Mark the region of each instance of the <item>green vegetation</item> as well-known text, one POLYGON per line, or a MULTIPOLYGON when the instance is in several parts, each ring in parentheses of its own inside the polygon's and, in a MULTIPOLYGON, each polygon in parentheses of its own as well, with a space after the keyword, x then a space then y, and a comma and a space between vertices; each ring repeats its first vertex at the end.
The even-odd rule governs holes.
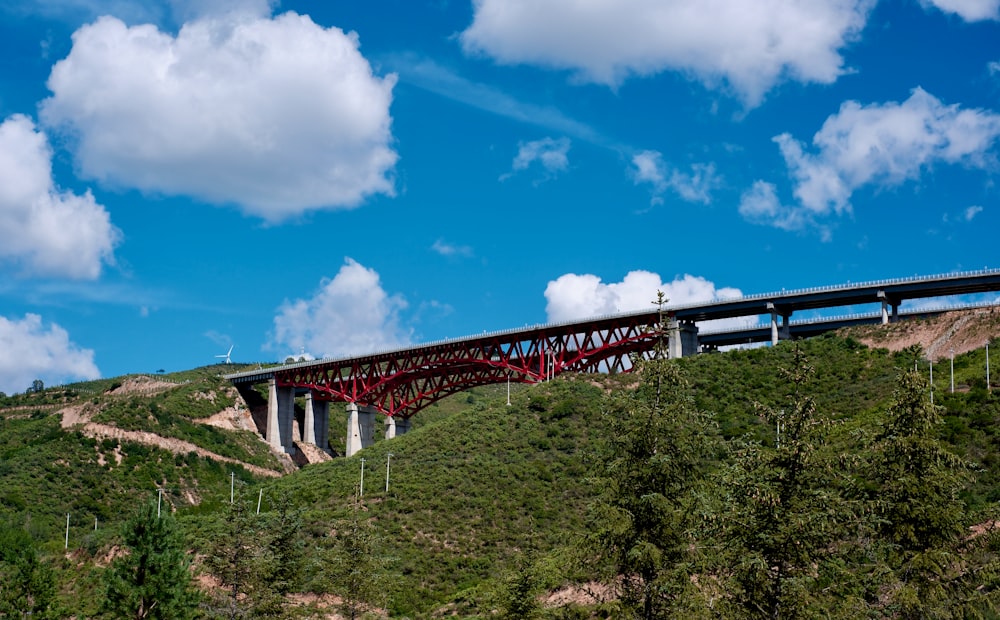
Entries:
POLYGON ((613 376, 569 375, 531 387, 516 386, 508 407, 505 386, 478 388, 442 401, 418 415, 409 434, 376 444, 355 457, 311 465, 279 479, 261 479, 239 466, 123 440, 92 438, 81 428, 61 428, 58 412, 68 406, 82 408, 93 422, 185 440, 216 454, 277 470, 278 463, 258 437, 199 424, 237 401, 215 367, 155 378, 170 384, 142 388, 143 378, 126 377, 9 396, 0 403, 0 547, 35 552, 0 553, 0 583, 29 583, 30 601, 12 601, 12 589, 0 589, 0 618, 20 617, 31 604, 34 617, 95 617, 115 572, 119 524, 164 489, 164 509, 173 515, 193 572, 211 576, 199 613, 207 617, 306 617, 339 604, 341 615, 428 618, 433 616, 535 618, 640 617, 992 617, 1000 571, 996 524, 1000 491, 1000 400, 984 386, 981 351, 955 357, 956 392, 950 393, 948 371, 935 367, 935 407, 918 350, 892 354, 834 335, 774 347, 648 362, 633 373, 613 376), (63 551, 67 512, 71 515, 68 552, 63 551), (314 593, 294 606, 289 593, 314 593), (231 472, 237 500, 230 505, 231 472))

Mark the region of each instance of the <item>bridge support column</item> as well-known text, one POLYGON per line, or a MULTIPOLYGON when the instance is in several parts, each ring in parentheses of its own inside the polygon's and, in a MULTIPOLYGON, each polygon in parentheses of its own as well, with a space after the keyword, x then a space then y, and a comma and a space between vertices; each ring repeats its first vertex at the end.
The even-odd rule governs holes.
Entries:
POLYGON ((276 380, 272 377, 269 381, 268 412, 266 435, 267 441, 275 450, 283 450, 290 454, 294 452, 293 424, 294 414, 294 387, 277 387, 276 380))
POLYGON ((346 456, 350 457, 366 447, 370 447, 374 442, 374 423, 376 408, 363 405, 359 406, 355 403, 347 403, 348 422, 347 435, 346 456))
POLYGON ((398 418, 395 416, 386 416, 385 425, 385 439, 391 439, 397 436, 405 434, 410 429, 410 419, 398 418))
POLYGON ((672 320, 668 326, 668 358, 673 359, 693 355, 699 352, 698 333, 698 328, 695 323, 686 321, 680 321, 672 320))
POLYGON ((878 291, 877 296, 881 301, 882 323, 883 325, 891 322, 895 322, 898 318, 898 310, 899 304, 898 300, 891 299, 884 291, 878 291))
POLYGON ((324 400, 318 400, 314 398, 314 393, 310 389, 305 396, 305 408, 303 442, 315 445, 323 449, 327 449, 327 442, 329 423, 329 402, 324 400))
POLYGON ((771 342, 772 346, 778 344, 779 340, 791 338, 789 319, 791 313, 786 314, 782 312, 772 303, 768 302, 767 306, 771 316, 771 342), (779 330, 778 316, 782 316, 782 322, 779 330))

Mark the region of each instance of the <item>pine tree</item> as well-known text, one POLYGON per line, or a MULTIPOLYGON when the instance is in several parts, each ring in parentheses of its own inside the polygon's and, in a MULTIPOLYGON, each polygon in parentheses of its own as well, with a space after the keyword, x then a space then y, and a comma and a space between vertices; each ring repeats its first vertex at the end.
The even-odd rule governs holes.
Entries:
POLYGON ((882 591, 876 594, 879 600, 887 600, 886 610, 906 618, 922 618, 957 606, 971 594, 966 580, 957 578, 959 559, 955 547, 963 533, 964 504, 958 494, 971 480, 969 465, 957 456, 946 450, 938 438, 942 422, 940 408, 930 403, 927 381, 917 372, 909 370, 903 373, 872 449, 871 476, 874 486, 872 497, 883 566, 882 591))
POLYGON ((225 593, 222 602, 212 610, 213 617, 227 618, 231 620, 252 617, 254 599, 260 597, 259 584, 259 545, 257 525, 246 504, 238 498, 227 507, 224 524, 224 528, 212 547, 206 561, 209 571, 217 578, 225 593))
POLYGON ((53 570, 39 555, 35 542, 26 531, 0 524, 0 618, 16 618, 29 617, 41 620, 59 617, 53 608, 55 599, 56 583, 53 570))
POLYGON ((352 516, 337 523, 333 536, 333 547, 329 558, 325 563, 325 575, 329 589, 342 598, 340 613, 351 620, 364 617, 367 611, 387 605, 388 572, 391 561, 383 553, 382 540, 372 523, 361 519, 359 507, 355 505, 352 516))
MULTIPOLYGON (((609 442, 609 453, 600 481, 602 489, 591 513, 591 545, 614 570, 614 578, 621 586, 619 601, 625 616, 647 619, 671 617, 685 608, 688 615, 694 611, 688 606, 694 600, 692 580, 700 542, 695 532, 699 510, 699 491, 705 478, 706 466, 715 453, 714 429, 708 416, 695 410, 692 404, 688 384, 675 361, 667 360, 664 316, 652 336, 657 339, 653 360, 635 359, 635 369, 641 384, 636 390, 613 394, 605 410, 612 430, 609 442)), ((660 292, 656 303, 662 308, 665 300, 660 292)))
POLYGON ((123 555, 115 559, 105 574, 106 592, 102 610, 109 617, 160 620, 170 620, 196 617, 198 600, 189 569, 189 561, 184 552, 183 540, 172 517, 168 513, 158 517, 156 505, 145 502, 125 524, 122 531, 123 555))
POLYGON ((761 417, 778 433, 773 447, 756 441, 743 440, 735 451, 733 463, 723 474, 719 487, 725 498, 726 509, 723 519, 723 536, 730 551, 726 561, 731 577, 732 616, 775 619, 800 617, 808 610, 815 612, 825 604, 820 586, 836 561, 838 546, 847 526, 855 520, 855 508, 844 499, 841 493, 847 482, 839 463, 820 452, 829 420, 818 414, 813 399, 806 393, 812 370, 800 349, 795 347, 792 369, 782 371, 790 389, 784 407, 777 410, 757 404, 761 417))

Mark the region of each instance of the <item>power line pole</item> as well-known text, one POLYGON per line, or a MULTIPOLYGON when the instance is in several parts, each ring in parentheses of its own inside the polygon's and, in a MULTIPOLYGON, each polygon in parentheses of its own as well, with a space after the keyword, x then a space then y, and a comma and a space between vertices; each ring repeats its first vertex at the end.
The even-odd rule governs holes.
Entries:
POLYGON ((385 492, 388 493, 389 489, 390 467, 390 461, 392 454, 391 452, 387 453, 386 476, 385 492))

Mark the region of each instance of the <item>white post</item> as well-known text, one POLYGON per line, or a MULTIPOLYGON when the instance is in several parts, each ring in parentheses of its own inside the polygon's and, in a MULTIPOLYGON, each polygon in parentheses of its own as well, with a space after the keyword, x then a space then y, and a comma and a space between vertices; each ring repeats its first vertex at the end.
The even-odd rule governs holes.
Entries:
POLYGON ((510 397, 510 375, 508 372, 507 383, 507 406, 511 406, 510 397))
POLYGON ((98 527, 98 519, 95 515, 95 524, 94 528, 95 532, 97 531, 98 527))
POLYGON ((385 492, 388 493, 389 489, 390 465, 390 461, 392 454, 387 452, 386 478, 385 492))
POLYGON ((65 538, 65 542, 64 549, 68 549, 69 523, 70 525, 70 515, 71 514, 67 513, 66 525, 65 538))
POLYGON ((158 495, 157 514, 157 518, 160 518, 161 511, 162 495, 162 489, 158 489, 158 495))
POLYGON ((235 476, 234 472, 231 472, 231 502, 230 500, 231 506, 234 502, 234 476, 235 476))
POLYGON ((986 350, 986 382, 987 390, 991 392, 990 383, 990 377, 989 354, 989 342, 986 342, 985 346, 986 350))
POLYGON ((359 496, 363 496, 364 471, 365 458, 361 458, 361 474, 360 481, 359 496))
POLYGON ((259 515, 260 511, 262 496, 263 489, 261 487, 259 494, 257 509, 256 513, 259 515))
POLYGON ((934 396, 933 373, 933 361, 929 359, 929 365, 930 387, 930 401, 933 406, 934 400, 934 396))
POLYGON ((954 393, 954 349, 950 349, 950 393, 954 393))

